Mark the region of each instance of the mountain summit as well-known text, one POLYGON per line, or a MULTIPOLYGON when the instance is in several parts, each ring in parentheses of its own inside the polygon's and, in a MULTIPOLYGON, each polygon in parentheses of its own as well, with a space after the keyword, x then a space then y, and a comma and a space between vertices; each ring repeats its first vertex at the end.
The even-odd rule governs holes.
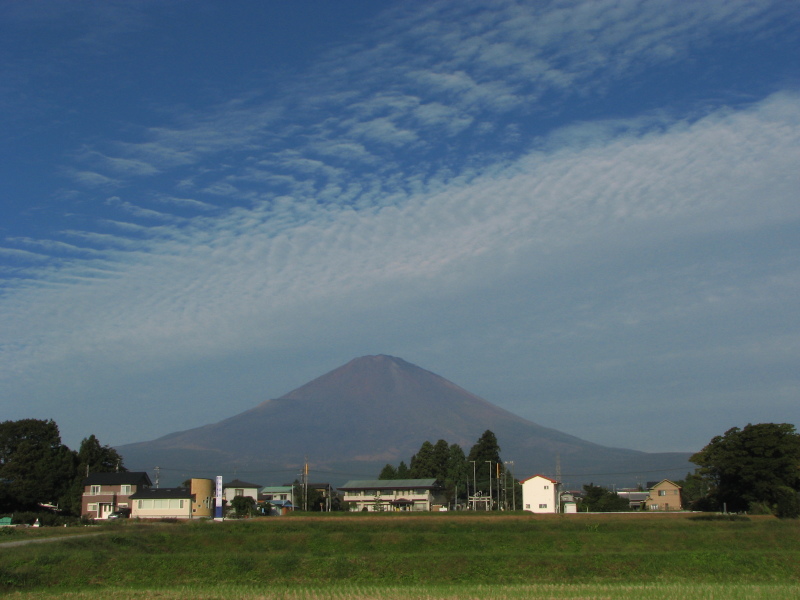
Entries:
POLYGON ((467 452, 486 429, 495 432, 505 460, 513 460, 519 477, 539 472, 555 474, 556 462, 560 460, 565 482, 611 481, 619 483, 637 478, 655 479, 654 472, 675 478, 689 468, 688 453, 654 454, 601 446, 539 425, 500 408, 433 373, 393 356, 379 355, 358 358, 282 396, 217 423, 118 448, 128 468, 147 469, 156 465, 197 475, 235 471, 263 479, 265 483, 291 479, 307 456, 312 469, 331 473, 330 482, 356 475, 375 477, 383 465, 408 460, 424 441, 458 443, 467 452))

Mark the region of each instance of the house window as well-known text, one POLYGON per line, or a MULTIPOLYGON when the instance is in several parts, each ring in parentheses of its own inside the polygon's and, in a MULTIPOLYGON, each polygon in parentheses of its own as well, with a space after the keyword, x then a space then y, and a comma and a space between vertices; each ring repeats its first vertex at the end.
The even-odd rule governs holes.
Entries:
POLYGON ((528 502, 526 505, 525 503, 525 508, 528 509, 530 509, 530 505, 528 502))
POLYGON ((547 508, 547 504, 539 504, 539 508, 541 509, 545 509, 547 508))
POLYGON ((97 495, 101 494, 101 492, 102 486, 98 485, 92 485, 91 488, 91 495, 97 495))
POLYGON ((121 485, 120 490, 120 494, 125 495, 130 495, 131 493, 131 485, 121 485))
POLYGON ((97 512, 97 504, 95 503, 89 503, 87 506, 87 510, 91 512, 97 512))
POLYGON ((658 496, 666 496, 667 494, 667 490, 659 490, 658 492, 658 496))
POLYGON ((235 490, 235 496, 244 496, 244 489, 238 488, 236 489, 235 490))
POLYGON ((549 485, 545 485, 543 489, 547 490, 549 489, 549 485))

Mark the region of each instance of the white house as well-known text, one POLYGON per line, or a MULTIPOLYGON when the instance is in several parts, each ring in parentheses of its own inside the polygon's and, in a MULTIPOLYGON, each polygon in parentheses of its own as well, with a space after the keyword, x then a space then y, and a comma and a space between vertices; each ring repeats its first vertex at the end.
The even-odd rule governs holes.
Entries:
POLYGON ((535 513, 556 513, 560 512, 559 499, 559 489, 560 485, 558 481, 541 475, 535 475, 521 481, 523 509, 535 513))
POLYGON ((344 495, 343 500, 352 506, 351 510, 362 511, 430 511, 433 505, 438 502, 439 486, 435 479, 405 479, 403 480, 353 480, 338 488, 344 495))
POLYGON ((230 504, 233 499, 237 496, 248 496, 252 498, 254 502, 258 502, 259 490, 262 486, 259 484, 245 482, 237 479, 234 480, 224 484, 223 485, 223 499, 226 503, 230 504))

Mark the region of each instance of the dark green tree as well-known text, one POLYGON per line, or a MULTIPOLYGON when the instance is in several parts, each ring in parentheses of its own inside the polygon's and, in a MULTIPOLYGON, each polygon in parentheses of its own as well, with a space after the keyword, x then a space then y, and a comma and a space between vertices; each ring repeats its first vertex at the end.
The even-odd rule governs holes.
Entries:
POLYGON ((741 429, 737 427, 729 429, 724 435, 715 437, 699 452, 689 459, 699 466, 698 473, 708 484, 709 498, 718 510, 724 508, 733 512, 748 511, 762 505, 769 507, 775 514, 790 515, 797 502, 797 493, 800 488, 800 436, 791 424, 764 423, 755 425, 749 424, 741 429))
POLYGON ((79 469, 87 477, 89 473, 106 472, 122 472, 127 471, 123 464, 123 458, 115 449, 107 445, 102 445, 93 433, 87 438, 83 439, 78 451, 79 469))
POLYGON ((0 512, 36 509, 39 503, 61 503, 67 498, 76 474, 76 455, 61 442, 58 426, 53 420, 24 419, 17 421, 6 421, 0 424, 0 512))
POLYGON ((445 479, 447 478, 448 462, 450 451, 450 447, 446 440, 440 438, 433 447, 433 456, 434 472, 433 477, 437 479, 440 483, 444 483, 445 479))
POLYGON ((440 480, 444 487, 444 492, 447 499, 448 503, 456 501, 460 499, 466 499, 467 493, 467 486, 469 479, 466 458, 463 450, 460 445, 453 443, 448 448, 448 453, 444 478, 440 480))
POLYGON ((62 500, 61 508, 67 512, 76 515, 80 515, 81 505, 81 497, 84 489, 83 481, 90 473, 119 472, 127 471, 123 464, 123 458, 115 449, 107 445, 102 445, 96 436, 92 434, 88 438, 84 438, 76 455, 77 468, 75 476, 70 487, 70 491, 62 500))
POLYGON ((589 512, 611 512, 630 511, 629 501, 614 492, 600 486, 596 486, 593 484, 583 485, 584 495, 581 501, 581 510, 589 512))
POLYGON ((411 457, 410 466, 410 472, 411 478, 418 479, 435 478, 437 469, 436 461, 434 453, 434 446, 428 441, 424 441, 418 452, 411 457))
POLYGON ((386 464, 381 471, 378 477, 379 480, 393 480, 397 479, 397 469, 390 464, 386 464))
POLYGON ((397 479, 407 479, 411 478, 410 470, 404 461, 401 461, 397 468, 397 479))
POLYGON ((477 490, 489 495, 489 484, 492 483, 493 489, 498 472, 498 463, 500 466, 501 477, 504 471, 500 455, 500 448, 495 434, 490 430, 486 430, 472 447, 467 458, 467 462, 475 461, 475 466, 477 482, 477 490))
POLYGON ((234 497, 231 501, 230 506, 235 512, 236 516, 241 517, 248 517, 255 514, 256 506, 255 500, 250 496, 245 496, 243 495, 234 497))

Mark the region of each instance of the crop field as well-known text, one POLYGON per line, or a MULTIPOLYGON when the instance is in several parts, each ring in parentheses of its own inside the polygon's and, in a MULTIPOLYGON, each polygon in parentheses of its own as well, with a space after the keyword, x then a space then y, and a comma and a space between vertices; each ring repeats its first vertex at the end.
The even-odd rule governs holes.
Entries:
POLYGON ((744 520, 703 520, 687 514, 661 515, 641 514, 538 516, 517 513, 492 515, 450 513, 276 517, 226 522, 156 523, 119 522, 91 528, 66 528, 57 541, 10 546, 2 543, 26 540, 27 530, 0 536, 0 594, 10 598, 27 599, 219 598, 314 600, 325 598, 373 598, 378 600, 548 598, 695 598, 800 599, 800 521, 757 516, 744 520))

